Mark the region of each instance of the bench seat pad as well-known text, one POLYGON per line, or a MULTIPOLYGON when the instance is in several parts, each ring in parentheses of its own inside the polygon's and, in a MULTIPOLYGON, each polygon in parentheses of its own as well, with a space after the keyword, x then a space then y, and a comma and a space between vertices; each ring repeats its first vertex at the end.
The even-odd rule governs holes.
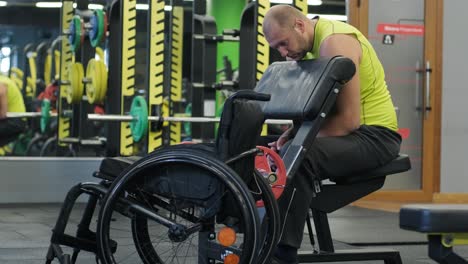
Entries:
POLYGON ((468 232, 468 205, 462 204, 415 204, 403 206, 400 210, 400 228, 410 230, 426 233, 453 233, 468 232))
POLYGON ((355 175, 349 175, 345 177, 342 177, 338 179, 330 179, 337 183, 342 184, 349 184, 357 182, 361 182, 371 180, 389 175, 407 171, 411 168, 411 163, 408 155, 404 154, 399 154, 399 156, 389 163, 381 167, 362 173, 358 173, 355 175))

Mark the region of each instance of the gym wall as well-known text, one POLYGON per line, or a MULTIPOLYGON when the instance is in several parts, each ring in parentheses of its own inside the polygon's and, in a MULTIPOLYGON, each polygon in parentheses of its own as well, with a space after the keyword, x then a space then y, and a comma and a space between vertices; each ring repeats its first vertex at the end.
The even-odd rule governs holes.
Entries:
POLYGON ((467 167, 468 161, 468 119, 466 115, 466 101, 468 97, 468 90, 464 78, 467 73, 467 69, 468 53, 466 49, 466 43, 468 43, 468 34, 466 34, 466 21, 463 19, 468 9, 468 1, 464 0, 446 0, 444 4, 443 39, 443 52, 442 65, 443 69, 442 80, 442 104, 441 137, 441 172, 440 193, 467 193, 467 198, 463 200, 468 202, 468 171, 467 167))

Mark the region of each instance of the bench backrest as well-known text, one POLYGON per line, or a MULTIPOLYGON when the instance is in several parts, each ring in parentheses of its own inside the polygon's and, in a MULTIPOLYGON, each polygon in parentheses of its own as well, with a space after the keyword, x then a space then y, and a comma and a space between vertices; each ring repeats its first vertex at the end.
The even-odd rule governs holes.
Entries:
POLYGON ((307 149, 310 148, 323 122, 325 117, 331 110, 335 103, 337 95, 346 82, 350 80, 355 73, 355 65, 350 59, 340 56, 330 58, 323 58, 312 60, 298 61, 276 62, 270 65, 255 89, 256 92, 264 93, 272 95, 270 101, 262 103, 262 108, 266 118, 273 119, 290 119, 294 120, 297 131, 296 135, 283 157, 287 172, 288 179, 293 176, 301 163, 307 149))
POLYGON ((256 87, 255 91, 263 93, 271 94, 271 98, 269 102, 263 103, 263 110, 267 118, 278 119, 313 120, 319 113, 330 91, 335 88, 337 83, 343 84, 352 78, 355 72, 355 68, 354 64, 350 59, 342 57, 335 57, 333 58, 322 58, 313 60, 276 62, 269 66, 256 87))

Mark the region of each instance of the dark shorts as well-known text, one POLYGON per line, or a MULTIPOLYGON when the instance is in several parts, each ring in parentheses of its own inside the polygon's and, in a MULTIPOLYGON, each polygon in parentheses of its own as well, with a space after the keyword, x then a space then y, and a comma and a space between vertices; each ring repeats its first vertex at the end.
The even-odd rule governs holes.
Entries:
POLYGON ((0 122, 0 146, 3 146, 16 139, 19 135, 25 131, 27 126, 25 121, 21 119, 1 119, 0 122))
MULTIPOLYGON (((299 248, 302 242, 304 226, 308 210, 313 194, 315 179, 328 179, 336 181, 342 178, 371 170, 384 165, 397 157, 400 150, 401 139, 400 135, 396 132, 386 128, 378 126, 370 126, 362 125, 359 129, 346 136, 338 137, 326 137, 316 138, 312 146, 307 152, 306 156, 294 177, 287 185, 281 197, 278 201, 282 221, 286 223, 281 237, 280 244, 287 245, 294 247, 299 248), (290 200, 295 191, 294 201, 290 204, 290 200)), ((283 150, 287 148, 286 144, 283 150)))

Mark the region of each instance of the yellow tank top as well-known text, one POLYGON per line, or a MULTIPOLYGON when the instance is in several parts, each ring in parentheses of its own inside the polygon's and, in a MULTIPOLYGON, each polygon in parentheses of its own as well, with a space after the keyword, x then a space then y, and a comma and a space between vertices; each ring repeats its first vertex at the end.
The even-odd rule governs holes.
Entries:
POLYGON ((7 88, 7 95, 8 107, 7 111, 10 112, 25 112, 25 106, 22 95, 20 90, 17 86, 12 80, 7 77, 0 75, 0 83, 6 84, 7 88))
POLYGON ((395 131, 398 129, 396 113, 392 100, 385 81, 385 75, 384 70, 380 62, 374 49, 367 39, 357 29, 350 25, 339 21, 334 21, 322 18, 319 18, 315 27, 314 44, 312 49, 306 58, 319 58, 321 44, 327 37, 333 34, 353 34, 360 43, 362 50, 362 55, 361 62, 359 66, 360 78, 360 101, 361 105, 360 118, 361 124, 370 125, 377 125, 386 127, 395 131))

